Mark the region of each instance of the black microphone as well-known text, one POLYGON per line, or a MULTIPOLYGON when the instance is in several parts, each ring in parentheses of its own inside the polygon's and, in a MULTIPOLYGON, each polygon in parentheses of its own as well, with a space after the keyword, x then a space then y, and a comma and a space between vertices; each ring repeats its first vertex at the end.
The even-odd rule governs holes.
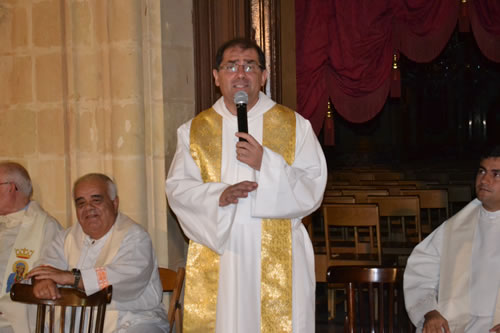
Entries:
MULTIPOLYGON (((238 132, 241 132, 248 133, 247 112, 248 94, 244 91, 238 91, 234 96, 234 102, 236 106, 237 110, 238 126, 238 132)), ((239 141, 248 141, 242 138, 239 138, 239 141)))

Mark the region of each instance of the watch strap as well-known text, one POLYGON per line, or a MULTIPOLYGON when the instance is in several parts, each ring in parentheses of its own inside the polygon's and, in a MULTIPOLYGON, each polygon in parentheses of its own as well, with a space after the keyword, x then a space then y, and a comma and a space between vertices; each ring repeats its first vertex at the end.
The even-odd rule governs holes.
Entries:
POLYGON ((71 271, 74 277, 74 282, 73 286, 74 288, 78 288, 79 283, 81 279, 81 271, 79 269, 75 268, 73 268, 72 271, 71 271))

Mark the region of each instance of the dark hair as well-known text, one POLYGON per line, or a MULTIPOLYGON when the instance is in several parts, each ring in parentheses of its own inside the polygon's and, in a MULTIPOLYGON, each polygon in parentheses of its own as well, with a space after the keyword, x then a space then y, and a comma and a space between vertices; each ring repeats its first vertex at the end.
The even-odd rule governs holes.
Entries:
POLYGON ((500 145, 496 145, 492 146, 489 146, 485 149, 483 151, 481 155, 480 156, 480 161, 483 161, 484 159, 491 158, 500 158, 500 145))
POLYGON ((249 49, 253 49, 257 52, 259 61, 259 66, 262 70, 266 70, 266 64, 265 55, 261 48, 257 45, 255 41, 249 39, 241 38, 236 38, 226 42, 220 46, 216 54, 215 60, 216 62, 216 69, 218 70, 221 64, 223 59, 223 55, 226 50, 230 48, 237 47, 245 50, 249 49))

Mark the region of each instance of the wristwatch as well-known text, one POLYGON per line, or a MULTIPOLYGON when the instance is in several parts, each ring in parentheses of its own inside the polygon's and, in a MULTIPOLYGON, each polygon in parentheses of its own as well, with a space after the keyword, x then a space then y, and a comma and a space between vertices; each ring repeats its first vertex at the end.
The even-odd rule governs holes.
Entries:
POLYGON ((74 282, 73 286, 74 288, 78 288, 79 283, 81 278, 81 273, 79 269, 75 268, 74 267, 71 271, 74 277, 74 282))

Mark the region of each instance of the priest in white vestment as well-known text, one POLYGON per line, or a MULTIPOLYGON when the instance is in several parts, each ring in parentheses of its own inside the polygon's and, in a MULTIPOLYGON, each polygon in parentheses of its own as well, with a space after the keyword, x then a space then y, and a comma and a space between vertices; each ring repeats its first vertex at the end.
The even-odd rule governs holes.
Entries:
POLYGON ((162 300, 163 295, 156 258, 149 235, 143 228, 128 217, 118 211, 118 198, 115 184, 110 178, 102 174, 87 174, 75 182, 73 191, 78 223, 58 235, 44 257, 40 260, 43 265, 36 267, 27 275, 35 280, 34 293, 37 298, 56 298, 60 296, 56 284, 76 287, 84 290, 86 294, 90 295, 111 285, 113 286, 112 302, 106 308, 104 332, 135 333, 159 333, 168 332, 168 325, 162 300))
POLYGON ((14 162, 0 162, 0 333, 25 333, 34 332, 37 307, 11 301, 9 293, 13 283, 24 281, 29 270, 33 268, 38 258, 42 256, 58 231, 63 230, 58 222, 44 211, 37 202, 30 200, 33 191, 30 176, 24 167, 14 162))
POLYGON ((407 311, 418 332, 432 333, 437 332, 467 333, 500 332, 500 300, 499 296, 500 286, 500 145, 490 150, 481 158, 475 185, 477 198, 452 217, 446 221, 418 245, 415 248, 409 258, 404 275, 404 294, 407 311))
POLYGON ((227 42, 219 50, 216 57, 217 69, 212 70, 215 80, 223 95, 213 106, 179 128, 177 134, 177 149, 166 180, 166 191, 169 204, 175 213, 185 234, 190 240, 186 275, 184 332, 242 333, 247 332, 314 332, 315 310, 315 280, 313 247, 301 219, 316 210, 321 203, 327 179, 327 170, 323 151, 309 122, 294 111, 277 104, 260 91, 267 78, 264 53, 256 44, 247 40, 238 39, 227 42), (248 134, 238 131, 237 108, 234 102, 235 92, 247 93, 248 134))

